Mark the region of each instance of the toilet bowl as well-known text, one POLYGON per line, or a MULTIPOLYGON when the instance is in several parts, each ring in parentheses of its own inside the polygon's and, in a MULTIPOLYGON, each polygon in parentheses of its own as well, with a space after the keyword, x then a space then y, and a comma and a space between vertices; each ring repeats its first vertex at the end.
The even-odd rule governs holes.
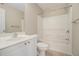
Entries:
POLYGON ((37 46, 39 50, 39 56, 45 56, 46 54, 46 52, 48 48, 48 44, 41 42, 40 41, 37 45, 37 46))

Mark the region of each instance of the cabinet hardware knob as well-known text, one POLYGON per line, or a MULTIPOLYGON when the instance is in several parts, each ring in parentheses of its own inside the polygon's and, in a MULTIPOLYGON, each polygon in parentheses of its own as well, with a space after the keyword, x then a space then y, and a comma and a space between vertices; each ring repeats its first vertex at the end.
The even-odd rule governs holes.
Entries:
POLYGON ((30 43, 29 40, 28 43, 30 43))
POLYGON ((24 43, 24 45, 27 45, 27 43, 24 43))

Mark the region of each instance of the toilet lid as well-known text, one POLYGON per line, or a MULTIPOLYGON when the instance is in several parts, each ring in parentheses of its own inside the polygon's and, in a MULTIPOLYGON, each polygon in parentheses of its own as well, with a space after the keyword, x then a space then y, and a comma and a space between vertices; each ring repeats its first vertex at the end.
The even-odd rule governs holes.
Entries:
POLYGON ((44 48, 48 47, 48 44, 44 43, 38 43, 38 45, 37 43, 38 47, 44 48))

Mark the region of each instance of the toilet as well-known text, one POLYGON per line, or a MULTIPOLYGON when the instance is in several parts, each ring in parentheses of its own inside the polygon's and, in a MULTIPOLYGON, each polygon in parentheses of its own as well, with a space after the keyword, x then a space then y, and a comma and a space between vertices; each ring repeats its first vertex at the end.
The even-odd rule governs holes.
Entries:
POLYGON ((39 56, 45 56, 46 54, 46 52, 48 48, 48 44, 47 44, 43 42, 39 42, 37 45, 39 52, 39 56))

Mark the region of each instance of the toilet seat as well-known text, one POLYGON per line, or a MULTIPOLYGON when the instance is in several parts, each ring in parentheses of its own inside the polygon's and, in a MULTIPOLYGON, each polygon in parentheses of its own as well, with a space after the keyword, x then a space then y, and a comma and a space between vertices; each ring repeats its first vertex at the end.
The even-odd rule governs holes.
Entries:
POLYGON ((41 42, 36 45, 40 48, 44 48, 48 47, 48 44, 41 42))

